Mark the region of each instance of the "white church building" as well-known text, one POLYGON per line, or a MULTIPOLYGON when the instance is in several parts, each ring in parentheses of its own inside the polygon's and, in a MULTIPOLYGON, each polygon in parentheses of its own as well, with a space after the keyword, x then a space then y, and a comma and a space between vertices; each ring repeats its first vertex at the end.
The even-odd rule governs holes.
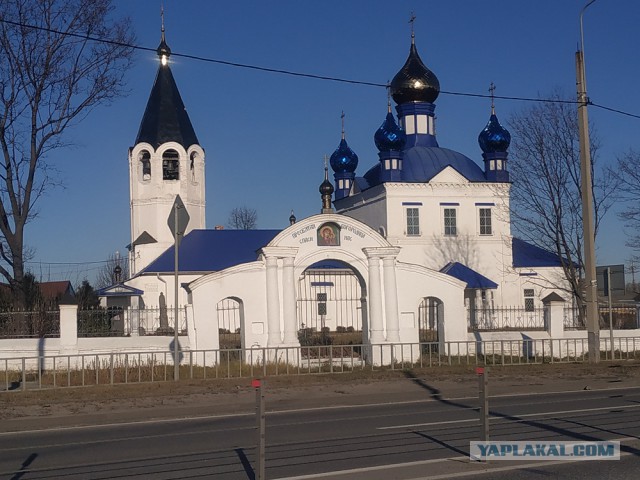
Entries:
MULTIPOLYGON (((328 168, 320 188, 320 214, 296 221, 293 213, 286 228, 279 230, 211 230, 205 226, 205 150, 199 143, 167 61, 171 52, 163 37, 157 53, 162 58, 134 146, 129 150, 131 211, 130 278, 99 292, 112 305, 125 305, 141 309, 165 303, 169 312, 174 306, 174 239, 168 221, 178 195, 190 219, 179 248, 179 280, 178 303, 187 320, 183 327, 190 349, 219 349, 219 332, 240 332, 243 347, 299 347, 301 331, 361 332, 363 344, 383 345, 427 341, 467 341, 471 331, 502 321, 497 313, 508 306, 524 313, 538 311, 548 294, 562 292, 563 276, 558 257, 512 236, 509 209, 509 132, 500 124, 494 110, 478 138, 482 164, 438 144, 435 132, 435 103, 441 89, 437 78, 421 61, 412 35, 409 57, 390 83, 390 98, 386 118, 374 136, 379 158, 363 161, 348 147, 344 131, 338 147, 329 159, 334 181, 330 182, 328 168)), ((518 324, 503 324, 514 330, 518 324)))

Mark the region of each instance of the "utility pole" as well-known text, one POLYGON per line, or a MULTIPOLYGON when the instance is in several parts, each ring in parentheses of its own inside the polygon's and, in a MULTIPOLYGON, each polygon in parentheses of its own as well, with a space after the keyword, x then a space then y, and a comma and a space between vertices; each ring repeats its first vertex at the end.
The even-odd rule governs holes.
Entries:
POLYGON ((591 161, 587 106, 589 102, 587 94, 584 54, 583 17, 586 8, 597 0, 592 0, 582 8, 580 15, 580 47, 576 54, 576 65, 578 117, 581 170, 582 212, 584 245, 584 258, 586 293, 586 322, 588 337, 588 355, 589 363, 598 363, 600 359, 600 336, 598 316, 595 250, 595 241, 593 195, 593 185, 591 173, 592 168, 591 161))

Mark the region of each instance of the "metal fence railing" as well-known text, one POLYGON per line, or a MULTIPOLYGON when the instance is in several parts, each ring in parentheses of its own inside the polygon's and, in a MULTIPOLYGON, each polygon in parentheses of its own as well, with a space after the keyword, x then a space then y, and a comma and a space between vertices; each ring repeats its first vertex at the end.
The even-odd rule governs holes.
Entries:
MULTIPOLYGON (((92 337, 144 335, 174 335, 175 317, 175 308, 166 308, 122 309, 118 308, 78 310, 78 337, 92 337)), ((178 335, 187 335, 186 307, 179 307, 179 326, 178 335)))
POLYGON ((545 326, 545 309, 541 308, 525 309, 527 308, 515 306, 516 307, 499 307, 487 309, 467 309, 468 323, 468 331, 502 331, 525 330, 544 330, 545 326))
MULTIPOLYGON (((77 337, 97 337, 142 335, 174 335, 174 327, 175 309, 171 308, 147 308, 143 309, 99 308, 83 310, 77 310, 77 337)), ((0 338, 51 338, 60 336, 60 311, 55 309, 50 311, 18 311, 0 312, 0 338)), ((179 307, 179 335, 187 335, 186 307, 179 307)))
MULTIPOLYGON (((431 343, 368 345, 332 345, 273 348, 233 349, 180 351, 180 379, 219 379, 354 372, 361 370, 396 370, 412 368, 436 368, 441 366, 506 365, 523 365, 549 363, 571 363, 588 361, 588 342, 586 338, 538 340, 533 339, 431 343)), ((174 356, 172 351, 138 352, 21 357, 0 360, 0 390, 4 391, 79 386, 171 381, 174 377, 174 356)), ((640 337, 620 337, 614 339, 613 349, 608 338, 600 338, 601 360, 640 360, 640 337)))
MULTIPOLYGON (((628 304, 612 304, 611 309, 607 304, 599 303, 598 308, 599 324, 601 329, 609 329, 610 322, 613 326, 614 330, 623 330, 636 329, 640 328, 640 305, 632 303, 628 304)), ((564 312, 564 330, 586 330, 584 320, 580 318, 578 307, 565 307, 564 312)))
POLYGON ((0 338, 44 338, 59 337, 60 331, 60 317, 59 310, 41 310, 39 311, 14 311, 0 312, 0 338))

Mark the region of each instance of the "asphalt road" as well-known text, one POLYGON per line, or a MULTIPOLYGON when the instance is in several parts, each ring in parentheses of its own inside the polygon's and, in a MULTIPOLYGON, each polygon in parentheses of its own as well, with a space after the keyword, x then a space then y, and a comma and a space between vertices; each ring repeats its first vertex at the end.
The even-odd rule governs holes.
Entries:
MULTIPOLYGON (((640 387, 491 397, 491 440, 590 440, 623 439, 623 459, 616 462, 578 462, 547 465, 541 462, 513 471, 513 463, 493 462, 489 465, 468 461, 469 440, 479 439, 478 401, 475 397, 449 398, 433 393, 425 400, 324 408, 278 409, 278 405, 268 405, 266 463, 268 480, 289 478, 358 479, 389 479, 448 478, 481 475, 485 478, 537 478, 565 473, 574 477, 556 476, 560 478, 631 478, 640 463, 640 392, 640 387)), ((136 422, 49 428, 0 434, 0 478, 7 479, 196 479, 213 478, 246 480, 255 478, 256 416, 251 414, 228 415, 165 419, 136 422)))

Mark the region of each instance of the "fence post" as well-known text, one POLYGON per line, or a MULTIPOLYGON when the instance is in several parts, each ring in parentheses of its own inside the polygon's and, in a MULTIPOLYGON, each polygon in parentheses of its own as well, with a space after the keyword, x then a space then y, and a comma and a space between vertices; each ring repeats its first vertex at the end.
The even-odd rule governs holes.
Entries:
POLYGON ((110 355, 110 384, 113 385, 114 383, 114 355, 112 352, 110 355))
POLYGON ((26 362, 24 356, 22 359, 22 389, 23 391, 26 390, 26 362))
POLYGON ((564 311, 565 299, 553 291, 542 300, 544 307, 544 311, 545 329, 551 339, 560 339, 564 337, 564 311))
POLYGON ((59 306, 60 318, 60 332, 59 353, 63 355, 66 354, 75 354, 78 350, 78 334, 77 330, 78 318, 78 306, 75 299, 71 299, 63 298, 59 306))

